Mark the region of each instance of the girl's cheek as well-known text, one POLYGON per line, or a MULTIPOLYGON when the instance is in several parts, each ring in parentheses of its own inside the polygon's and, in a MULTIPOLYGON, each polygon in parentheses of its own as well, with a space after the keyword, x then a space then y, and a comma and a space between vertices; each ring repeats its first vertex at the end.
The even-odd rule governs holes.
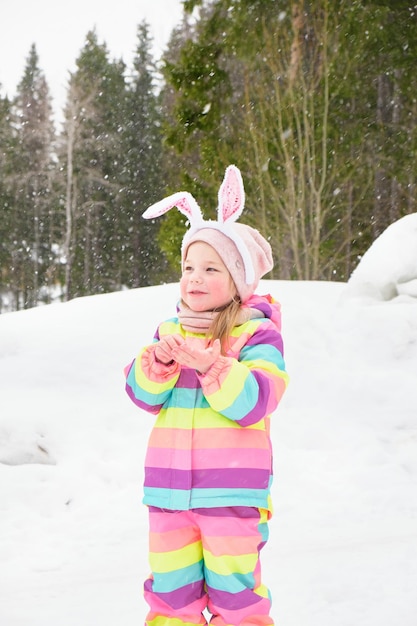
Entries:
POLYGON ((184 276, 183 275, 180 279, 180 291, 182 297, 183 295, 186 291, 187 282, 184 276))
POLYGON ((224 279, 220 278, 222 277, 212 276, 212 277, 210 281, 211 286, 217 288, 224 289, 225 285, 224 279))
POLYGON ((228 293, 228 292, 233 290, 233 287, 231 281, 226 280, 226 282, 223 277, 220 277, 215 279, 211 282, 211 287, 215 290, 222 293, 228 293))

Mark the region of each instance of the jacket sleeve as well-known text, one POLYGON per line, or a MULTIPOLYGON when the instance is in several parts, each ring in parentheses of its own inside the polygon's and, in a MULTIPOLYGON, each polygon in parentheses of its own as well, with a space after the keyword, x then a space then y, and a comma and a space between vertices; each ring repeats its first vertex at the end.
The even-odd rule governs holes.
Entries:
POLYGON ((275 325, 269 321, 263 321, 258 327, 241 350, 238 359, 230 356, 221 356, 204 375, 199 376, 203 391, 207 401, 214 410, 244 427, 254 424, 268 416, 276 409, 288 383, 288 378, 283 357, 283 347, 281 335, 275 325))
POLYGON ((167 365, 157 362, 155 356, 155 343, 145 347, 133 361, 125 370, 126 378, 126 392, 134 403, 139 407, 153 414, 158 414, 163 405, 168 401, 178 379, 180 372, 180 367, 175 361, 172 365, 167 365))

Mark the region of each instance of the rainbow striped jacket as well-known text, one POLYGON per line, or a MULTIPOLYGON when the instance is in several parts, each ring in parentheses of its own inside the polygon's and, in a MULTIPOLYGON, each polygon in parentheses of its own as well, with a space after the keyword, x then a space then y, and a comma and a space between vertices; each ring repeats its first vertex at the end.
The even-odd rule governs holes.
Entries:
POLYGON ((253 319, 233 329, 228 352, 214 363, 205 375, 178 364, 164 365, 155 360, 154 345, 163 335, 179 333, 189 341, 204 342, 206 336, 185 331, 175 316, 159 325, 152 344, 142 349, 137 357, 126 369, 126 392, 137 406, 158 417, 150 435, 145 462, 144 503, 162 508, 177 510, 225 506, 250 506, 271 510, 270 491, 272 479, 272 449, 270 437, 270 416, 275 410, 285 390, 288 381, 283 358, 280 306, 271 296, 254 295, 245 305, 261 310, 265 317, 253 319))

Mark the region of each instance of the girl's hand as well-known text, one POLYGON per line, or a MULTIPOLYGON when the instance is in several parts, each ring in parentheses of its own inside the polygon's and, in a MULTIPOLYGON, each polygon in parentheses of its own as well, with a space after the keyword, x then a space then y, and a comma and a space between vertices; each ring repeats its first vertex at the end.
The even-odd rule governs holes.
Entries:
POLYGON ((183 338, 179 335, 169 335, 161 338, 159 342, 155 346, 155 356, 157 361, 167 365, 172 363, 175 359, 172 353, 173 348, 177 347, 179 345, 184 342, 183 338))
POLYGON ((206 348, 199 348, 191 347, 184 341, 172 348, 171 353, 173 359, 180 364, 194 369, 203 374, 207 372, 220 355, 221 351, 220 339, 216 339, 213 344, 206 348))

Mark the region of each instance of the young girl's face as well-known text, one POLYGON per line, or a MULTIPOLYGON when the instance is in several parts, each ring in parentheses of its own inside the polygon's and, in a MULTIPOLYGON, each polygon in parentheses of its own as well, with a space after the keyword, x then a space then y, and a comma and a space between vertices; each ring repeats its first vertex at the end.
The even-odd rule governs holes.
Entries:
POLYGON ((196 312, 207 311, 222 307, 230 302, 236 294, 236 288, 229 272, 218 254, 213 247, 203 241, 197 241, 190 245, 187 251, 187 256, 184 262, 180 286, 181 297, 188 307, 196 312))

